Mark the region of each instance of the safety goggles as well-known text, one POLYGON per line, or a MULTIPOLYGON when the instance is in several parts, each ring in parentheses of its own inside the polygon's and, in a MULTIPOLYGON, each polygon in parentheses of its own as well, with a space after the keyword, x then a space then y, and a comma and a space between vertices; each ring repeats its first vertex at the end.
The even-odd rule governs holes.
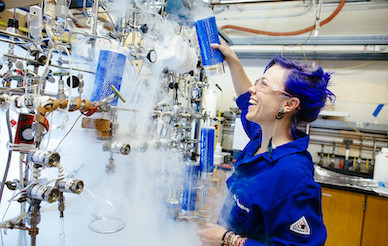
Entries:
POLYGON ((262 78, 257 79, 254 84, 255 87, 259 88, 259 90, 265 93, 278 92, 290 97, 294 97, 291 94, 283 90, 280 90, 278 85, 273 84, 269 82, 266 78, 260 77, 262 78))

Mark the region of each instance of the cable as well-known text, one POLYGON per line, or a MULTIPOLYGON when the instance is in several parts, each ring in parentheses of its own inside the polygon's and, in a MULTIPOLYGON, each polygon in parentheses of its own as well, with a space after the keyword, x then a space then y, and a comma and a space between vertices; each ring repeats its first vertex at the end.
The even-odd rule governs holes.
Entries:
POLYGON ((41 175, 41 170, 38 166, 37 168, 33 163, 31 167, 32 171, 32 179, 34 182, 35 183, 40 183, 40 179, 39 179, 41 175))
POLYGON ((300 48, 304 57, 306 62, 308 63, 309 62, 307 58, 306 54, 302 46, 303 45, 298 45, 300 48))
MULTIPOLYGON (((302 46, 304 44, 309 40, 311 36, 314 31, 317 31, 316 34, 318 33, 318 28, 320 25, 320 21, 321 11, 323 3, 323 0, 319 0, 319 5, 318 10, 315 11, 316 15, 315 16, 315 23, 314 27, 316 27, 310 31, 308 36, 305 40, 300 43, 296 45, 284 45, 282 48, 281 55, 283 56, 284 49, 285 47, 289 47, 298 46, 301 50, 305 60, 307 63, 309 62, 306 54, 302 46)), ((314 3, 314 10, 315 8, 315 1, 314 3)))
POLYGON ((319 35, 318 34, 318 30, 320 26, 320 24, 321 11, 323 4, 323 0, 319 0, 319 6, 317 12, 316 10, 315 26, 314 30, 315 32, 315 36, 319 35))
POLYGON ((44 184, 47 185, 53 182, 58 180, 66 178, 65 177, 65 171, 64 167, 60 161, 57 166, 59 175, 59 177, 51 179, 44 184))
POLYGON ((110 20, 110 21, 112 24, 115 31, 117 31, 117 28, 114 22, 109 13, 106 9, 104 5, 100 4, 99 6, 104 10, 110 20))
POLYGON ((347 120, 341 119, 344 123, 345 123, 358 134, 362 137, 360 138, 365 138, 365 134, 362 132, 361 132, 353 126, 346 121, 347 120))
MULTIPOLYGON (((5 212, 2 218, 2 224, 4 221, 5 217, 8 212, 9 208, 11 204, 10 202, 9 202, 5 212)), ((2 245, 4 246, 3 236, 2 229, 1 231, 1 237, 2 245)), ((16 192, 16 189, 13 194, 13 197, 16 192)))
POLYGON ((13 141, 13 139, 12 130, 10 124, 10 116, 9 107, 6 112, 7 129, 8 130, 9 140, 12 144, 13 141))
MULTIPOLYGON (((48 147, 50 142, 52 130, 52 127, 50 127, 49 130, 46 144, 45 149, 46 151, 48 147)), ((53 113, 51 113, 50 116, 50 120, 49 125, 52 126, 53 118, 53 113)))
POLYGON ((86 17, 90 18, 94 15, 92 14, 89 15, 89 14, 86 9, 86 4, 87 0, 83 0, 83 13, 86 17))
MULTIPOLYGON (((272 36, 289 36, 298 35, 311 31, 315 29, 315 24, 311 26, 297 31, 289 32, 272 32, 248 28, 232 25, 225 25, 221 27, 222 30, 227 29, 232 29, 240 31, 252 33, 265 35, 272 36)), ((320 22, 319 26, 322 26, 326 24, 332 20, 341 10, 345 4, 346 0, 341 0, 341 1, 336 10, 327 18, 324 21, 320 22)))
MULTIPOLYGON (((9 150, 8 155, 6 167, 4 173, 3 178, 0 189, 0 203, 1 205, 1 201, 5 185, 5 184, 10 166, 12 157, 12 150, 9 150)), ((9 109, 9 107, 6 112, 6 120, 10 143, 12 143, 12 131, 10 125, 10 118, 9 113, 10 115, 9 109)))
MULTIPOLYGON (((315 19, 315 24, 316 22, 316 20, 319 19, 320 19, 321 12, 321 8, 323 4, 323 0, 320 1, 319 10, 318 9, 319 13, 316 11, 315 19)), ((314 29, 310 31, 308 36, 305 40, 298 44, 297 45, 297 46, 305 44, 310 38, 312 34, 314 31, 314 29)), ((315 3, 315 0, 312 1, 315 3)))
POLYGON ((72 130, 76 124, 78 120, 79 120, 82 115, 83 114, 80 114, 70 129, 66 134, 61 140, 58 144, 56 148, 55 148, 53 152, 57 152, 56 151, 60 145, 63 141, 68 135, 72 130))
POLYGON ((39 80, 38 95, 39 97, 41 94, 41 89, 40 89, 42 85, 43 81, 43 78, 46 78, 48 73, 49 63, 51 59, 51 58, 54 48, 51 48, 48 53, 48 54, 45 66, 42 74, 39 80))
POLYGON ((62 126, 64 129, 67 119, 68 119, 68 115, 69 109, 71 102, 71 97, 73 85, 72 70, 71 56, 69 51, 65 46, 61 45, 59 47, 61 48, 67 53, 68 57, 69 66, 70 80, 70 88, 69 92, 68 103, 65 113, 65 117, 63 121, 62 126))
POLYGON ((15 200, 14 200, 18 195, 24 192, 26 192, 27 187, 25 187, 25 188, 21 190, 17 193, 15 195, 15 191, 12 197, 8 200, 9 203, 13 201, 17 201, 15 200))

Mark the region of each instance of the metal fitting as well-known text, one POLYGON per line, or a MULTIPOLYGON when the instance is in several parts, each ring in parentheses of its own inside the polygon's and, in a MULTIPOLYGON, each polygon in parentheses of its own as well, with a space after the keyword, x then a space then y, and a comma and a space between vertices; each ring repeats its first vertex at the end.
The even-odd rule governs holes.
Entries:
POLYGON ((83 181, 78 179, 61 179, 56 182, 56 186, 57 186, 60 192, 65 192, 79 194, 83 191, 84 185, 83 181))
POLYGON ((32 199, 38 199, 36 200, 46 201, 50 203, 52 203, 58 200, 59 196, 59 192, 58 188, 39 184, 34 184, 32 185, 27 187, 26 192, 26 196, 32 199))
POLYGON ((113 141, 115 142, 108 142, 104 143, 103 148, 104 151, 108 151, 108 150, 112 152, 113 153, 119 153, 124 155, 128 155, 130 153, 131 149, 131 148, 130 144, 125 143, 117 141, 113 141))
POLYGON ((53 153, 49 151, 46 151, 38 149, 34 149, 28 153, 28 159, 29 161, 34 163, 35 164, 39 164, 43 166, 50 167, 55 167, 59 164, 60 160, 60 155, 56 152, 53 153))

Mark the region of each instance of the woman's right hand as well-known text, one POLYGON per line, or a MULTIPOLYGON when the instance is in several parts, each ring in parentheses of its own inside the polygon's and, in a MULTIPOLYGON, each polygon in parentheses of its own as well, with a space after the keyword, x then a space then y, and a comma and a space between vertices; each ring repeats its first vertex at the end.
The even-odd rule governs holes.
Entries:
POLYGON ((240 61, 238 57, 234 51, 222 40, 221 39, 221 44, 212 43, 211 48, 220 50, 220 51, 224 57, 224 59, 227 63, 231 74, 234 88, 237 95, 238 96, 239 96, 247 92, 252 85, 244 70, 240 61))
POLYGON ((214 49, 218 49, 221 52, 224 57, 224 59, 228 62, 232 60, 238 60, 238 58, 234 51, 222 40, 220 40, 221 44, 213 43, 209 46, 214 49))

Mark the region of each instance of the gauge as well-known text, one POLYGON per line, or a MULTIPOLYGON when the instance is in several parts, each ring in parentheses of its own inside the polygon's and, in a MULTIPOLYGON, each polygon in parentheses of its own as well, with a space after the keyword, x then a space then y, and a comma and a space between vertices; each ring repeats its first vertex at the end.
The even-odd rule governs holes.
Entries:
POLYGON ((29 142, 34 140, 34 133, 30 125, 28 125, 26 126, 21 128, 20 131, 21 129, 19 137, 24 141, 29 142))
POLYGON ((66 83, 67 81, 67 85, 72 88, 77 88, 79 86, 80 82, 79 78, 76 76, 72 75, 72 80, 73 81, 71 81, 70 82, 70 76, 68 77, 66 83), (72 82, 72 85, 71 87, 70 84, 71 86, 71 82, 72 82))
POLYGON ((150 50, 147 55, 147 59, 152 63, 155 63, 157 59, 157 54, 155 50, 150 50))

